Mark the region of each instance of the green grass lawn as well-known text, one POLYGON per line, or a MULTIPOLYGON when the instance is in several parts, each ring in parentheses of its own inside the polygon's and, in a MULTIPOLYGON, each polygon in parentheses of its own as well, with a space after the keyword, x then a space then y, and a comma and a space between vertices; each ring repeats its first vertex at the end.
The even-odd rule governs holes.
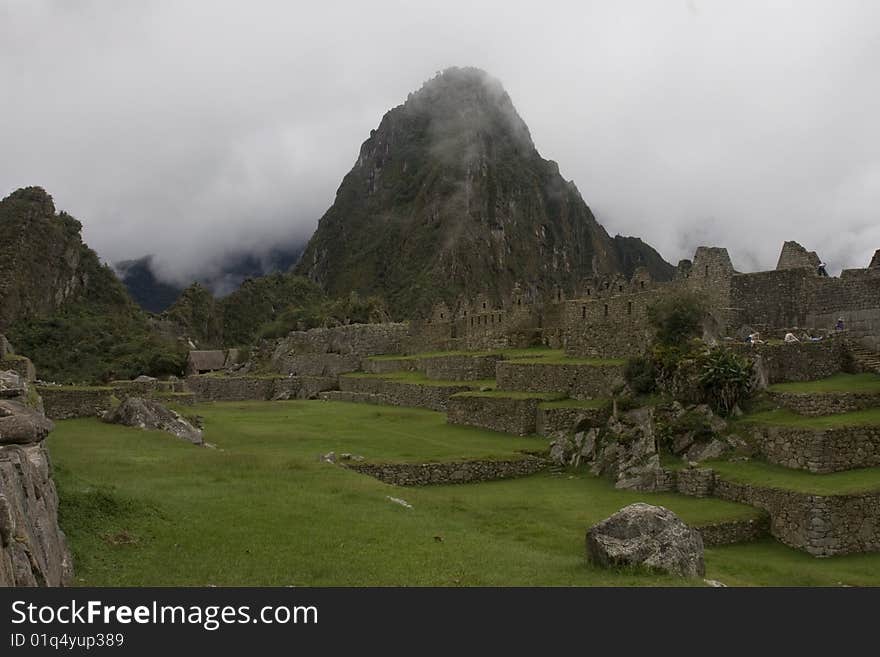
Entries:
POLYGON ((487 356, 503 356, 507 358, 521 358, 558 357, 563 354, 563 350, 552 349, 548 347, 530 347, 526 348, 516 348, 495 350, 475 351, 458 350, 425 352, 409 355, 387 354, 369 357, 369 360, 383 361, 388 360, 414 360, 426 358, 457 356, 470 356, 474 357, 487 356))
POLYGON ((509 362, 520 364, 575 365, 606 366, 622 366, 627 362, 623 359, 599 358, 586 358, 572 357, 566 356, 561 350, 555 354, 548 354, 541 356, 526 356, 511 358, 509 362))
MULTIPOLYGON (((645 501, 669 507, 696 526, 726 519, 754 517, 755 509, 718 500, 615 490, 607 481, 580 474, 541 474, 521 479, 466 485, 401 489, 317 459, 327 451, 350 452, 384 460, 422 460, 508 454, 546 442, 445 424, 443 415, 427 411, 319 401, 215 403, 191 408, 206 419, 206 439, 218 448, 197 448, 166 434, 104 424, 92 419, 60 421, 48 441, 61 498, 61 520, 74 552, 77 582, 82 585, 664 585, 695 583, 649 573, 598 569, 584 561, 583 546, 585 529, 630 502, 645 501), (409 510, 386 499, 388 495, 404 499, 414 506, 409 510)), ((880 584, 880 555, 817 559, 771 542, 707 550, 707 577, 735 584, 880 584)))
POLYGON ((880 375, 871 373, 853 374, 845 374, 841 373, 821 380, 804 382, 792 382, 772 385, 768 389, 773 392, 808 393, 841 392, 876 393, 880 393, 880 375))
POLYGON ((880 425, 880 408, 872 408, 864 410, 825 416, 803 416, 787 409, 777 409, 750 414, 736 420, 735 424, 761 424, 819 429, 825 429, 846 426, 857 426, 880 425))
POLYGON ((359 372, 344 374, 343 377, 356 378, 381 379, 402 383, 433 386, 466 386, 472 388, 489 387, 494 388, 496 384, 495 379, 478 380, 474 381, 460 380, 449 380, 431 379, 425 376, 424 372, 416 371, 399 371, 382 374, 376 374, 359 372))
POLYGON ((736 482, 822 495, 846 494, 880 490, 880 467, 865 468, 842 472, 819 474, 784 467, 760 461, 734 462, 719 461, 704 464, 716 470, 724 479, 736 482))
POLYGON ((487 351, 448 351, 428 352, 410 355, 398 355, 390 354, 370 357, 370 360, 384 361, 389 360, 413 360, 429 358, 452 356, 488 356, 492 355, 501 356, 510 361, 520 363, 601 365, 611 365, 615 366, 625 364, 625 359, 578 358, 566 356, 562 349, 554 349, 547 347, 531 347, 527 348, 493 350, 487 351))
POLYGON ((457 393, 452 397, 475 397, 496 398, 519 399, 534 399, 551 401, 564 397, 564 393, 544 392, 508 391, 496 390, 488 391, 474 391, 457 393))

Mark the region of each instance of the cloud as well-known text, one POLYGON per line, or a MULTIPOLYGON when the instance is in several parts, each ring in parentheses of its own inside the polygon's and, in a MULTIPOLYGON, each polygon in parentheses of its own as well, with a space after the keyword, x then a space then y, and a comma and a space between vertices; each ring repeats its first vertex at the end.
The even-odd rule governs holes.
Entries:
POLYGON ((0 0, 0 72, 6 104, 0 130, 0 195, 22 185, 40 184, 84 224, 86 238, 106 259, 119 260, 154 252, 164 276, 182 283, 232 252, 300 242, 308 237, 380 116, 441 69, 454 65, 482 67, 503 82, 540 152, 572 179, 608 231, 641 236, 673 263, 703 243, 727 246, 738 269, 773 268, 783 240, 794 239, 819 252, 832 269, 865 265, 880 242, 880 126, 880 87, 875 80, 880 53, 880 4, 868 2, 487 2, 267 2, 124 0, 68 3, 60 0, 0 0))

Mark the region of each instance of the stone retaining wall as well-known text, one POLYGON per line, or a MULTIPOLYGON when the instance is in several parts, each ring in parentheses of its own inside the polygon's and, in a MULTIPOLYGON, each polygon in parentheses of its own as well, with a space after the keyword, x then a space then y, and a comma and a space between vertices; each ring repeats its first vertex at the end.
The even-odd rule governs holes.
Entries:
POLYGON ((306 354, 333 354, 354 355, 362 357, 376 355, 402 353, 402 346, 408 337, 409 327, 407 323, 383 323, 379 324, 355 324, 329 328, 319 328, 306 331, 296 331, 277 341, 272 361, 282 362, 285 357, 306 354))
POLYGON ((347 468, 376 478, 386 483, 399 486, 417 486, 472 483, 532 475, 547 467, 547 463, 541 459, 530 457, 510 460, 480 460, 456 462, 417 464, 344 464, 347 468))
POLYGON ((271 400, 281 398, 289 398, 308 399, 317 397, 319 393, 336 387, 336 379, 332 377, 281 377, 213 376, 187 376, 186 386, 199 402, 217 401, 271 400))
POLYGON ((49 418, 55 420, 68 419, 82 417, 93 417, 102 412, 109 410, 111 406, 111 399, 114 393, 113 388, 109 387, 36 386, 38 393, 42 396, 45 414, 49 418))
POLYGON ((452 355, 420 358, 418 367, 429 379, 470 381, 496 378, 496 364, 504 359, 501 355, 452 355))
POLYGON ((770 535, 770 520, 768 515, 762 515, 762 517, 748 520, 732 521, 694 527, 701 533, 704 546, 710 547, 755 541, 770 535))
POLYGON ((765 510, 771 515, 771 535, 787 545, 821 557, 880 550, 880 492, 860 494, 825 496, 755 486, 716 479, 713 494, 722 499, 751 505, 765 510))
POLYGON ((419 371, 424 373, 427 378, 439 380, 468 381, 494 379, 496 374, 496 363, 504 358, 500 354, 491 355, 462 355, 432 356, 420 358, 400 358, 364 359, 362 363, 362 369, 366 372, 377 374, 385 374, 401 371, 419 371))
POLYGON ((121 398, 130 396, 145 397, 151 397, 157 394, 180 392, 184 392, 184 381, 177 379, 173 380, 155 380, 145 381, 129 380, 111 381, 108 385, 113 389, 116 396, 121 398))
POLYGON ((880 465, 880 426, 857 426, 816 429, 767 425, 755 427, 751 433, 756 446, 768 461, 787 467, 805 470, 816 473, 827 473, 880 465))
POLYGON ((393 358, 395 359, 386 358, 378 359, 366 358, 362 360, 361 369, 365 372, 375 374, 387 374, 400 371, 416 371, 418 368, 419 360, 410 358, 393 358))
POLYGON ((168 393, 157 393, 148 397, 162 404, 181 406, 191 406, 196 403, 196 399, 194 393, 188 392, 172 392, 168 393))
POLYGON ((814 342, 751 345, 745 344, 734 344, 729 347, 742 355, 757 358, 757 365, 767 384, 816 380, 828 377, 849 369, 850 361, 845 342, 838 338, 826 338, 825 340, 814 342))
POLYGON ((440 386, 406 383, 378 378, 341 376, 339 380, 339 387, 341 391, 380 395, 389 405, 425 408, 436 411, 445 412, 449 398, 456 393, 470 390, 469 386, 440 386))
POLYGON ((325 401, 336 401, 354 403, 367 403, 381 405, 389 405, 383 395, 363 392, 341 391, 327 391, 319 393, 318 398, 325 401))
POLYGON ((708 497, 712 495, 715 481, 714 471, 709 468, 684 468, 676 472, 676 489, 679 493, 695 497, 708 497))
POLYGON ((26 381, 31 382, 35 380, 36 376, 36 371, 32 362, 26 357, 15 355, 8 355, 0 361, 0 371, 14 371, 26 381))
POLYGON ((319 354, 281 354, 273 361, 274 369, 280 373, 286 375, 300 376, 335 377, 341 374, 357 371, 361 368, 361 356, 350 354, 321 353, 319 354))
POLYGON ((811 416, 818 416, 845 413, 876 407, 880 407, 880 393, 835 392, 809 393, 769 392, 770 396, 774 403, 802 415, 811 416))
POLYGON ((447 410, 447 423, 458 425, 477 427, 519 435, 530 435, 536 433, 538 406, 544 399, 539 397, 531 398, 489 396, 462 394, 450 398, 447 410))
POLYGON ((559 407, 545 408, 537 407, 536 433, 548 437, 561 433, 571 433, 581 424, 592 426, 604 426, 610 413, 610 405, 597 408, 559 407))
POLYGON ((609 396, 609 391, 623 382, 623 366, 613 365, 561 364, 522 363, 499 361, 496 368, 498 390, 537 392, 558 392, 575 399, 586 399, 609 396))

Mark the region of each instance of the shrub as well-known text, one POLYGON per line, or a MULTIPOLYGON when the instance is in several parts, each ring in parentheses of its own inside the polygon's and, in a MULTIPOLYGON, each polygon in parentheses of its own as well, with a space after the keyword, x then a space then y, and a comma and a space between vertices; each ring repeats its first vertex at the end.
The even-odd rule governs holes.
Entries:
POLYGON ((648 310, 649 321, 656 330, 656 342, 661 345, 669 347, 681 347, 701 335, 701 325, 705 312, 704 303, 700 297, 694 294, 684 293, 665 299, 651 306, 648 310))
POLYGON ((735 407, 745 400, 751 391, 752 383, 752 373, 751 366, 748 360, 731 351, 720 348, 716 348, 703 355, 699 362, 700 369, 699 382, 707 401, 716 411, 725 415, 729 415, 735 407))
POLYGON ((652 392, 656 389, 656 371, 654 359, 647 355, 634 357, 629 359, 626 364, 624 370, 624 375, 625 379, 635 393, 640 394, 648 394, 652 392))

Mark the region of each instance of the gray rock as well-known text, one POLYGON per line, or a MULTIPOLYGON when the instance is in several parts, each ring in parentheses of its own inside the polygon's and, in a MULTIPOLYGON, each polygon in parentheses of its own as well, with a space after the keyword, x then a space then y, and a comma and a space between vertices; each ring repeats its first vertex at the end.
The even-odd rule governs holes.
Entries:
POLYGON ((158 380, 154 377, 152 377, 145 375, 140 375, 133 380, 136 382, 154 382, 158 380))
POLYGON ((51 476, 47 452, 41 443, 24 445, 0 445, 0 587, 47 586, 61 586, 69 583, 73 573, 72 562, 64 534, 58 526, 57 516, 58 500, 54 483, 51 476))
POLYGON ((673 454, 679 455, 685 452, 693 446, 695 439, 695 433, 691 431, 676 435, 673 440, 672 449, 673 454))
POLYGON ((705 576, 704 551, 702 537, 698 531, 689 527, 673 512, 663 507, 642 503, 635 503, 625 507, 613 515, 590 528, 586 535, 586 555, 592 562, 605 567, 626 566, 642 566, 685 577, 701 577, 705 576))
POLYGON ((177 413, 154 401, 136 397, 129 397, 116 408, 106 413, 102 421, 145 429, 165 431, 190 442, 199 445, 203 444, 202 432, 177 413))
POLYGON ((653 491, 658 489, 658 482, 663 479, 655 433, 653 409, 649 407, 632 410, 609 418, 601 444, 596 450, 596 454, 591 471, 595 474, 612 476, 615 480, 615 487, 622 489, 653 491))
POLYGON ((574 450, 574 443, 568 436, 561 436, 550 443, 549 460, 555 465, 564 466, 568 465, 571 458, 571 455, 574 450))
POLYGON ((722 418, 715 414, 709 406, 705 404, 699 404, 691 412, 700 416, 704 419, 709 428, 715 433, 719 433, 723 431, 727 428, 727 422, 722 418))
POLYGON ((698 443, 694 445, 688 450, 686 458, 690 462, 699 463, 705 461, 719 459, 730 451, 729 445, 723 441, 718 439, 714 439, 707 443, 698 443))
POLYGON ((42 441, 54 427, 53 423, 40 413, 20 402, 7 399, 0 399, 0 445, 9 444, 30 444, 42 441))
POLYGON ((12 346, 4 335, 0 334, 0 359, 3 359, 7 357, 16 354, 12 346))

